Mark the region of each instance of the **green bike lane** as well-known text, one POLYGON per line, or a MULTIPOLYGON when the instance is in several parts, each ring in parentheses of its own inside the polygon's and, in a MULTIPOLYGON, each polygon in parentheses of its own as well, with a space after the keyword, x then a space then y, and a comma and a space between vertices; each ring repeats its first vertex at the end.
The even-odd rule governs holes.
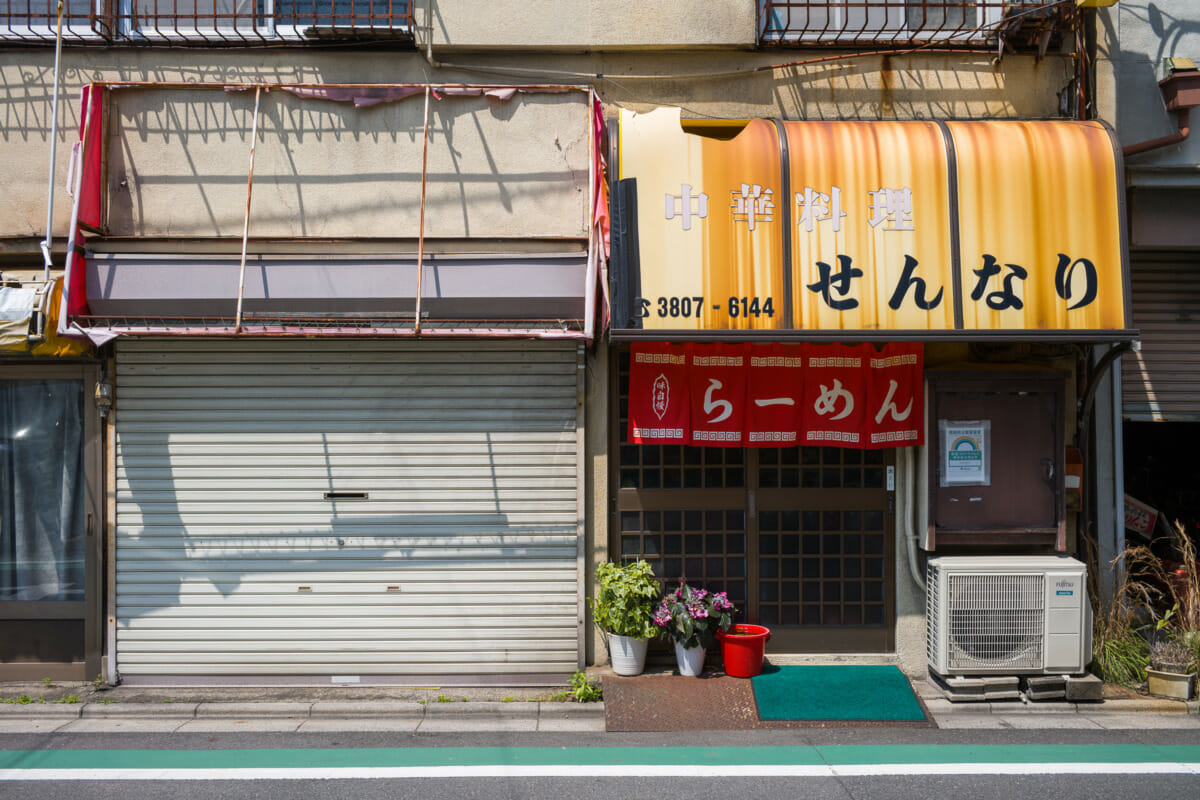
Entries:
POLYGON ((0 781, 75 780, 250 780, 402 778, 764 776, 835 777, 906 775, 1033 775, 1200 775, 1200 745, 1154 744, 1030 744, 1008 745, 962 744, 821 745, 726 747, 449 747, 193 750, 122 749, 102 750, 0 750, 0 781))

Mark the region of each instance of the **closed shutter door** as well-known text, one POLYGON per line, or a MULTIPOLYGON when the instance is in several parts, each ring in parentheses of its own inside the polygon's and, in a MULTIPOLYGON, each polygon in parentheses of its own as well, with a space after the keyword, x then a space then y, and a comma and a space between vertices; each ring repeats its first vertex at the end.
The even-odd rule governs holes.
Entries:
POLYGON ((1136 421, 1200 421, 1200 260, 1193 256, 1189 258, 1142 260, 1135 261, 1132 268, 1132 299, 1134 324, 1140 332, 1141 350, 1122 357, 1123 371, 1122 391, 1124 418, 1136 421))
POLYGON ((118 669, 125 675, 412 675, 565 673, 577 668, 579 638, 576 354, 573 344, 541 343, 149 340, 118 341, 116 359, 117 509, 116 606, 118 669))

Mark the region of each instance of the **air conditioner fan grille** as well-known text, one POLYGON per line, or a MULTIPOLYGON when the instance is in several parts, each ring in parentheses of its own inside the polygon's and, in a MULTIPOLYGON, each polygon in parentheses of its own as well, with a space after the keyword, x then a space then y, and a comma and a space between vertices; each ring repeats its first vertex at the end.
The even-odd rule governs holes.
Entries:
POLYGON ((1008 668, 1014 670, 1037 670, 1043 666, 1044 612, 1044 576, 1040 574, 974 575, 947 575, 947 610, 948 666, 951 671, 958 670, 1008 668))

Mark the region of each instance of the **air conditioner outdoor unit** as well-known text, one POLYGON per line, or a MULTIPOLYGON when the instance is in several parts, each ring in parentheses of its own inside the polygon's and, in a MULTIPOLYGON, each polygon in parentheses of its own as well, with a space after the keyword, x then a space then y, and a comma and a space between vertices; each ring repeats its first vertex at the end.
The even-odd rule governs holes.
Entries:
POLYGON ((1091 609, 1087 594, 1085 565, 1072 558, 1057 556, 998 556, 990 557, 943 557, 930 559, 927 566, 927 650, 929 669, 943 676, 980 675, 1078 674, 1084 672, 1091 659, 1091 609))

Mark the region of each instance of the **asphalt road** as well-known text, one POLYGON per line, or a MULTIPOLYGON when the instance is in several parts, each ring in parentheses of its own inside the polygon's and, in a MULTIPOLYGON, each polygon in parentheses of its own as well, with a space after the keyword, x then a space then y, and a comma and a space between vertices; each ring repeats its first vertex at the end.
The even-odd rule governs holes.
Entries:
POLYGON ((1012 800, 1017 797, 1093 800, 1152 798, 1194 800, 1200 796, 1200 734, 1197 730, 1029 731, 840 728, 820 730, 676 734, 569 734, 489 733, 421 735, 388 733, 288 734, 234 733, 192 734, 25 734, 0 736, 0 798, 142 798, 393 799, 532 798, 598 800, 629 797, 746 800, 750 798, 886 798, 1012 800), (39 780, 23 780, 28 768, 44 769, 39 780), (80 769, 97 769, 100 779, 81 779, 80 769))

